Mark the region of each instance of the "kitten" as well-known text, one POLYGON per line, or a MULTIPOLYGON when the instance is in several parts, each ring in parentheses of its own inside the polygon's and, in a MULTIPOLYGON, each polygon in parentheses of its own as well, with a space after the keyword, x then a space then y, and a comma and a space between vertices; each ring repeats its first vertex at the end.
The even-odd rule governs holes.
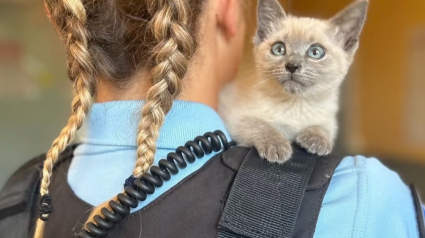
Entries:
POLYGON ((258 26, 254 42, 255 47, 254 51, 258 76, 249 82, 238 82, 224 90, 221 100, 220 112, 224 119, 233 138, 242 145, 256 147, 260 155, 271 162, 283 163, 291 157, 292 153, 291 142, 295 142, 313 154, 328 155, 332 150, 337 130, 336 116, 338 109, 338 101, 340 86, 347 73, 359 44, 359 36, 362 30, 366 17, 368 6, 368 0, 360 0, 353 3, 329 20, 296 17, 287 15, 277 0, 259 0, 258 9, 258 26))

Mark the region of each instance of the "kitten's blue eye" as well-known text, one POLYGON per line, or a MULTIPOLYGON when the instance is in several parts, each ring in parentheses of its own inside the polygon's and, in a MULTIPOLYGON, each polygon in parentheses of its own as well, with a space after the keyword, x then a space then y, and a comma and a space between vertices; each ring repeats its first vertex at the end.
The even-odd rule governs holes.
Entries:
POLYGON ((307 55, 308 53, 308 56, 314 59, 320 59, 324 57, 325 55, 325 51, 322 46, 316 45, 312 45, 308 50, 307 55))
POLYGON ((279 56, 282 56, 286 54, 286 50, 285 45, 283 42, 279 42, 275 43, 272 47, 271 52, 273 55, 279 56))

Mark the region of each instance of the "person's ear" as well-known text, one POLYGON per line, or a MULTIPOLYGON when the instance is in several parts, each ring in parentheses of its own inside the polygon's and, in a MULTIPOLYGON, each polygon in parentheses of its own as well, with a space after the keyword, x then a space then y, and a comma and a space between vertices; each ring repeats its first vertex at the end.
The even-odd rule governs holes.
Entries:
POLYGON ((237 34, 238 30, 239 22, 241 17, 240 15, 241 13, 240 4, 239 0, 217 0, 219 1, 219 5, 217 15, 217 23, 218 25, 222 30, 225 36, 228 40, 232 39, 237 34))

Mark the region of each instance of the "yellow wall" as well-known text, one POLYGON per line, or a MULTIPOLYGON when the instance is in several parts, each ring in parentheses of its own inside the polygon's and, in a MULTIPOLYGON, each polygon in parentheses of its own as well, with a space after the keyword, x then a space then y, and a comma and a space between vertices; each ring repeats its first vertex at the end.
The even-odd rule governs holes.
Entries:
MULTIPOLYGON (((359 75, 359 93, 358 97, 360 110, 359 115, 360 127, 352 130, 359 130, 364 140, 364 152, 415 160, 425 162, 425 145, 411 142, 406 134, 407 129, 406 110, 408 104, 409 82, 410 59, 412 52, 412 35, 419 27, 425 32, 425 1, 419 0, 398 1, 394 0, 373 0, 371 4, 368 22, 363 35, 361 48, 359 54, 358 62, 360 70, 359 75)), ((421 102, 422 108, 417 108, 418 112, 425 110, 425 102, 421 102)), ((424 68, 425 66, 425 55, 424 57, 424 68)), ((425 80, 425 74, 422 79, 425 80)))

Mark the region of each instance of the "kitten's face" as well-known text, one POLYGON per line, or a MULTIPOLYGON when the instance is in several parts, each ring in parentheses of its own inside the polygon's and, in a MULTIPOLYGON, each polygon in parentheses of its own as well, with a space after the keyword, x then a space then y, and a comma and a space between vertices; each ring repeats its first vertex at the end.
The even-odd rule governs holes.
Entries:
POLYGON ((310 95, 329 93, 338 89, 348 70, 358 46, 358 36, 363 25, 367 5, 367 1, 363 1, 366 5, 356 2, 357 6, 351 6, 331 20, 322 20, 310 18, 287 17, 276 0, 259 0, 259 26, 255 40, 255 54, 258 72, 263 80, 277 80, 282 86, 285 91, 291 94, 310 95))
POLYGON ((347 54, 337 43, 332 36, 334 32, 331 26, 325 22, 314 19, 304 18, 295 18, 289 17, 280 23, 280 29, 270 34, 265 41, 258 45, 255 52, 258 70, 262 76, 263 80, 275 80, 279 81, 285 90, 292 94, 301 94, 305 92, 323 91, 330 90, 338 86, 344 77, 351 62, 351 58, 347 54))

